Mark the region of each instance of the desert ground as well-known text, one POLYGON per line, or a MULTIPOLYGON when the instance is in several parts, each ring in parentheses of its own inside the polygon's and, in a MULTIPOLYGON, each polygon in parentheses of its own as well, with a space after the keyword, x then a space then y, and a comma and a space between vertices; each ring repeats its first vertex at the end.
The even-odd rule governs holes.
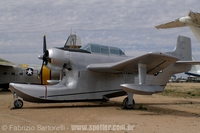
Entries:
POLYGON ((151 96, 133 95, 136 102, 135 108, 130 110, 124 110, 121 105, 124 97, 115 98, 106 103, 97 102, 67 103, 45 104, 39 104, 24 102, 24 105, 22 109, 16 109, 12 110, 9 108, 13 107, 13 97, 11 92, 0 92, 0 133, 20 133, 27 132, 32 133, 67 132, 71 132, 75 133, 80 132, 98 132, 105 133, 109 132, 130 133, 134 132, 141 133, 186 133, 195 133, 200 132, 200 83, 169 83, 166 88, 166 93, 149 95, 151 96))

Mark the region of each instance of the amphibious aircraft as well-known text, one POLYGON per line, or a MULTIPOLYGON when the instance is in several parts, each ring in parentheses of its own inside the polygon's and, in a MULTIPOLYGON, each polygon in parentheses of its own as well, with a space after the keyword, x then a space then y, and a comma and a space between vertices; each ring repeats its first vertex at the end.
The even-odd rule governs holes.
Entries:
POLYGON ((107 101, 111 98, 128 95, 123 101, 123 107, 127 109, 133 108, 135 102, 133 98, 133 94, 147 95, 151 95, 155 93, 162 92, 172 75, 190 70, 192 64, 196 64, 200 62, 196 61, 192 61, 191 46, 191 42, 190 38, 179 36, 177 42, 177 44, 174 51, 170 52, 152 52, 136 57, 126 56, 123 51, 116 47, 99 45, 90 43, 82 46, 80 49, 72 49, 64 47, 46 49, 46 43, 44 43, 44 54, 38 58, 42 59, 45 65, 52 70, 57 70, 64 71, 66 73, 61 82, 55 85, 36 85, 24 84, 10 83, 10 89, 15 98, 14 104, 14 108, 22 108, 24 102, 17 97, 21 97, 25 101, 36 103, 45 103, 68 102, 93 101, 107 101))
MULTIPOLYGON (((20 83, 39 84, 44 84, 42 85, 53 84, 58 83, 61 78, 62 74, 60 71, 51 70, 46 67, 43 64, 41 69, 41 65, 22 64, 18 64, 10 62, 6 60, 0 58, 0 88, 4 90, 7 90, 9 87, 9 83, 20 83)), ((79 36, 75 34, 71 33, 67 40, 65 44, 65 47, 74 48, 72 49, 79 48, 81 45, 81 40, 79 36)))
MULTIPOLYGON (((156 26, 154 26, 158 29, 165 29, 172 28, 183 27, 188 26, 195 36, 200 43, 200 13, 196 12, 190 11, 187 16, 183 17, 181 17, 177 19, 174 21, 163 24, 156 26)), ((187 72, 185 72, 185 74, 195 76, 200 77, 200 65, 195 65, 193 66, 192 66, 191 70, 187 72)), ((194 56, 193 59, 195 62, 194 56)))

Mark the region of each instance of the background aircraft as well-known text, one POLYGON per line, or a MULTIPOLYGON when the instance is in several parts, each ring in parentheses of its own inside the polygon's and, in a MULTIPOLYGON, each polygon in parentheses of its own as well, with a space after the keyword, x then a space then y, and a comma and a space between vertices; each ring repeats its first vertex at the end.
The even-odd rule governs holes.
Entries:
MULTIPOLYGON (((174 21, 163 24, 156 26, 154 26, 158 29, 165 29, 172 28, 183 27, 188 26, 195 36, 200 43, 200 13, 196 12, 190 11, 187 16, 183 17, 181 17, 177 19, 174 21)), ((186 72, 185 73, 185 74, 195 76, 200 77, 200 65, 194 65, 190 71, 186 72)), ((193 60, 195 60, 194 58, 193 56, 193 60)))
POLYGON ((9 83, 19 83, 44 84, 42 85, 48 84, 47 81, 48 80, 54 79, 55 80, 59 80, 60 74, 60 72, 58 71, 51 70, 47 68, 44 65, 42 68, 42 73, 40 73, 41 69, 41 65, 36 65, 18 64, 12 63, 3 59, 0 59, 0 88, 4 90, 8 90, 9 86, 9 83))
POLYGON ((181 17, 177 19, 174 21, 163 24, 156 26, 154 26, 158 29, 165 29, 172 28, 183 27, 188 26, 193 33, 196 37, 199 42, 200 42, 200 13, 197 13, 196 11, 196 13, 192 11, 190 11, 188 15, 184 17, 181 17))
MULTIPOLYGON (((191 42, 190 38, 179 36, 175 50, 171 52, 152 52, 136 57, 131 57, 127 56, 118 48, 89 43, 76 50, 63 47, 61 48, 56 48, 44 49, 44 55, 39 57, 43 60, 44 64, 49 68, 53 70, 66 70, 66 74, 60 83, 51 86, 45 85, 33 85, 10 83, 10 89, 15 96, 14 107, 20 109, 23 105, 23 101, 17 98, 19 95, 23 100, 36 103, 44 103, 67 102, 88 101, 105 100, 109 100, 110 98, 127 95, 123 102, 124 108, 132 108, 135 103, 133 98, 133 94, 149 95, 163 91, 171 76, 175 74, 187 71, 191 69, 191 64, 195 64, 200 63, 192 61, 191 46, 191 42)), ((44 48, 46 48, 46 41, 44 41, 44 48)))

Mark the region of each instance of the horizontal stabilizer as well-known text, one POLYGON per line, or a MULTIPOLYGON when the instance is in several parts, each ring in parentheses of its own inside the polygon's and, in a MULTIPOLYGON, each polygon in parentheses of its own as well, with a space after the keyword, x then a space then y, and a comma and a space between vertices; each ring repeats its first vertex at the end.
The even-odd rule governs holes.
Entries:
POLYGON ((177 61, 176 64, 183 64, 196 65, 200 65, 200 61, 177 61))
POLYGON ((130 93, 134 94, 147 95, 151 95, 155 93, 162 92, 163 90, 164 89, 160 86, 152 85, 147 85, 143 84, 143 85, 127 84, 122 84, 120 85, 123 90, 130 93))

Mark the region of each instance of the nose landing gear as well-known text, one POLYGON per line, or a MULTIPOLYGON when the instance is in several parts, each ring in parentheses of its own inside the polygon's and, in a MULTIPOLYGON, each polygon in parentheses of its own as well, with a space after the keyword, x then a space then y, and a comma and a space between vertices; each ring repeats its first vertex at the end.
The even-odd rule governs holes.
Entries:
POLYGON ((23 102, 20 98, 19 100, 18 97, 16 93, 13 94, 14 100, 14 105, 13 109, 19 109, 23 107, 23 102))

